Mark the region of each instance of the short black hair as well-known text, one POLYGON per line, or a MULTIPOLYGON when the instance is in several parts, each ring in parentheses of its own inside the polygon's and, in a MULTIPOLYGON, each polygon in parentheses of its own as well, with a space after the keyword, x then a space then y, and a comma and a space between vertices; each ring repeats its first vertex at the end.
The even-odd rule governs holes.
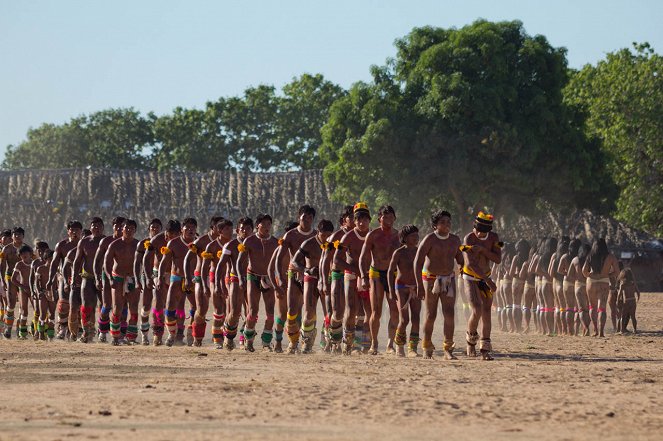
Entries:
POLYGON ((248 217, 241 217, 238 221, 238 226, 241 225, 247 225, 253 228, 254 224, 252 218, 248 217))
POLYGON ((43 241, 38 241, 36 244, 36 248, 39 250, 45 250, 49 249, 49 245, 47 242, 43 241))
POLYGON ((378 213, 378 217, 382 217, 383 215, 391 213, 392 214, 395 216, 397 216, 393 207, 389 205, 383 205, 379 208, 378 213))
POLYGON ((1 236, 4 237, 11 237, 12 235, 12 230, 8 229, 6 229, 2 231, 1 236))
POLYGON ((328 220, 324 219, 322 219, 318 224, 318 231, 325 232, 332 232, 334 231, 334 227, 332 222, 328 220))
POLYGON ((272 217, 268 214, 262 213, 256 217, 256 225, 260 224, 261 223, 265 220, 269 220, 271 224, 272 223, 273 223, 272 217))
POLYGON ((181 229, 181 225, 179 221, 177 220, 169 219, 166 225, 166 231, 170 233, 179 233, 181 229))
POLYGON ((224 219, 223 216, 216 215, 212 217, 211 218, 209 225, 210 230, 211 229, 221 221, 224 219))
POLYGON ((46 260, 50 260, 53 258, 54 252, 54 251, 49 249, 45 251, 43 257, 46 260))
POLYGON ((405 244, 406 238, 411 234, 416 233, 419 231, 417 227, 416 226, 412 224, 408 224, 408 225, 403 226, 399 232, 399 237, 401 244, 405 244))
POLYGON ((227 219, 221 219, 217 224, 220 228, 231 227, 233 226, 233 222, 231 220, 227 219))
POLYGON ((67 230, 74 229, 83 229, 82 223, 80 221, 76 220, 72 220, 67 223, 66 228, 67 230))
POLYGON ((284 228, 284 232, 287 232, 294 229, 298 227, 299 223, 295 221, 290 221, 288 222, 287 222, 284 228))
POLYGON ((32 249, 29 245, 25 244, 19 248, 19 254, 28 253, 32 254, 32 249))
POLYGON ((88 236, 92 234, 91 230, 87 229, 83 229, 82 235, 84 236, 82 237, 88 236))
POLYGON ((347 217, 353 218, 353 206, 351 205, 346 205, 340 215, 339 220, 339 226, 343 226, 342 225, 347 217))
POLYGON ((14 227, 12 230, 12 235, 15 234, 20 234, 24 236, 25 234, 25 230, 21 227, 14 227))
POLYGON ((134 226, 137 230, 137 224, 135 220, 131 219, 127 219, 124 224, 126 226, 134 226))
POLYGON ((90 225, 96 223, 100 223, 98 224, 104 225, 104 224, 103 220, 99 217, 92 217, 89 221, 89 223, 90 225))
POLYGON ((186 226, 187 225, 192 225, 196 227, 198 226, 197 220, 195 218, 191 217, 186 217, 182 222, 182 227, 186 226))
POLYGON ((431 223, 434 228, 440 221, 443 217, 447 217, 451 220, 451 215, 448 211, 444 210, 439 210, 434 212, 431 216, 431 223))
POLYGON ((117 216, 112 219, 112 225, 116 225, 123 224, 126 220, 127 219, 121 216, 117 216))
POLYGON ((300 216, 304 214, 311 214, 314 218, 316 215, 316 210, 312 207, 311 206, 306 204, 306 205, 301 206, 298 211, 298 215, 300 216))
POLYGON ((372 219, 368 210, 362 210, 364 209, 360 210, 356 210, 354 213, 354 219, 357 220, 362 219, 360 218, 365 218, 369 219, 369 222, 372 219))
POLYGON ((150 221, 149 225, 154 225, 152 224, 158 225, 162 227, 163 227, 162 221, 158 218, 155 218, 150 221))

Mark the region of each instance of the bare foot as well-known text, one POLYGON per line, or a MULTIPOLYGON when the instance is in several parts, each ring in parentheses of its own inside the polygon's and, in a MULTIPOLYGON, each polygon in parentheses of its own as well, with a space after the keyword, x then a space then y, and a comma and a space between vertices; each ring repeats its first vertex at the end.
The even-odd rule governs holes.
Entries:
POLYGON ((477 355, 475 345, 468 345, 466 351, 468 357, 476 357, 477 355))
POLYGON ((402 345, 398 345, 397 348, 397 353, 396 351, 397 356, 401 357, 405 357, 405 353, 404 346, 402 345))
POLYGON ((377 347, 372 345, 368 351, 368 353, 371 355, 377 355, 378 353, 377 347))
POLYGON ((277 341, 275 344, 274 351, 276 353, 282 353, 283 351, 282 347, 282 343, 281 341, 277 341))
POLYGON ((457 357, 450 351, 444 351, 444 359, 447 360, 457 360, 457 357))
POLYGON ((482 360, 489 361, 494 359, 491 355, 489 351, 485 350, 481 350, 482 360))
POLYGON ((393 346, 388 346, 385 352, 388 354, 395 354, 396 352, 396 351, 393 346))
POLYGON ((254 349, 253 341, 246 341, 245 344, 245 350, 249 352, 255 352, 255 347, 254 349))

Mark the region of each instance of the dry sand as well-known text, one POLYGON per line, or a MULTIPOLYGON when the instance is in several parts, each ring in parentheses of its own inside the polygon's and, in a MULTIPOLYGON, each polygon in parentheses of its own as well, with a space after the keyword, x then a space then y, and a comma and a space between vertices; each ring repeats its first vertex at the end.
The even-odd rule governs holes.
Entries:
MULTIPOLYGON (((208 344, 202 348, 128 347, 60 342, 0 341, 2 399, 0 403, 0 439, 16 441, 23 439, 156 439, 160 440, 237 439, 325 440, 352 439, 535 439, 539 440, 582 439, 661 439, 663 426, 663 294, 644 294, 638 308, 640 334, 602 338, 550 337, 494 332, 495 361, 485 362, 460 355, 458 361, 414 359, 400 359, 390 355, 293 355, 218 351, 208 344)), ((457 317, 456 342, 461 348, 466 325, 461 312, 457 317)), ((441 348, 438 320, 435 343, 441 348)))

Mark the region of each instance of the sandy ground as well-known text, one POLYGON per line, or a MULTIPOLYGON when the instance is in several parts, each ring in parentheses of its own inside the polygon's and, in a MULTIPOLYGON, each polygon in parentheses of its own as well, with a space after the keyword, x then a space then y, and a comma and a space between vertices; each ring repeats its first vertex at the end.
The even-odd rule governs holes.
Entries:
MULTIPOLYGON (((191 440, 218 438, 303 440, 376 439, 488 439, 661 439, 663 424, 663 294, 645 294, 638 307, 640 334, 602 338, 524 336, 498 332, 494 333, 495 361, 486 362, 459 355, 459 361, 445 362, 438 353, 435 360, 402 359, 389 355, 330 355, 319 352, 311 355, 293 355, 218 351, 209 344, 201 348, 177 347, 112 347, 108 345, 59 342, 0 341, 2 399, 0 403, 0 440, 132 439, 191 440)), ((466 325, 461 312, 457 318, 456 341, 460 348, 466 325)), ((441 347, 438 324, 435 335, 436 346, 441 347)))

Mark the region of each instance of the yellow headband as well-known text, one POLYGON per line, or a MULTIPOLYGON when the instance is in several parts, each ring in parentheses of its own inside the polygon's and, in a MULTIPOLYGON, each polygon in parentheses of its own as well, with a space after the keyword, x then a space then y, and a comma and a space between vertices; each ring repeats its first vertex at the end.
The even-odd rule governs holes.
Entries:
POLYGON ((366 203, 362 202, 359 202, 355 204, 353 208, 353 212, 355 212, 358 210, 364 210, 369 211, 368 205, 366 203))

